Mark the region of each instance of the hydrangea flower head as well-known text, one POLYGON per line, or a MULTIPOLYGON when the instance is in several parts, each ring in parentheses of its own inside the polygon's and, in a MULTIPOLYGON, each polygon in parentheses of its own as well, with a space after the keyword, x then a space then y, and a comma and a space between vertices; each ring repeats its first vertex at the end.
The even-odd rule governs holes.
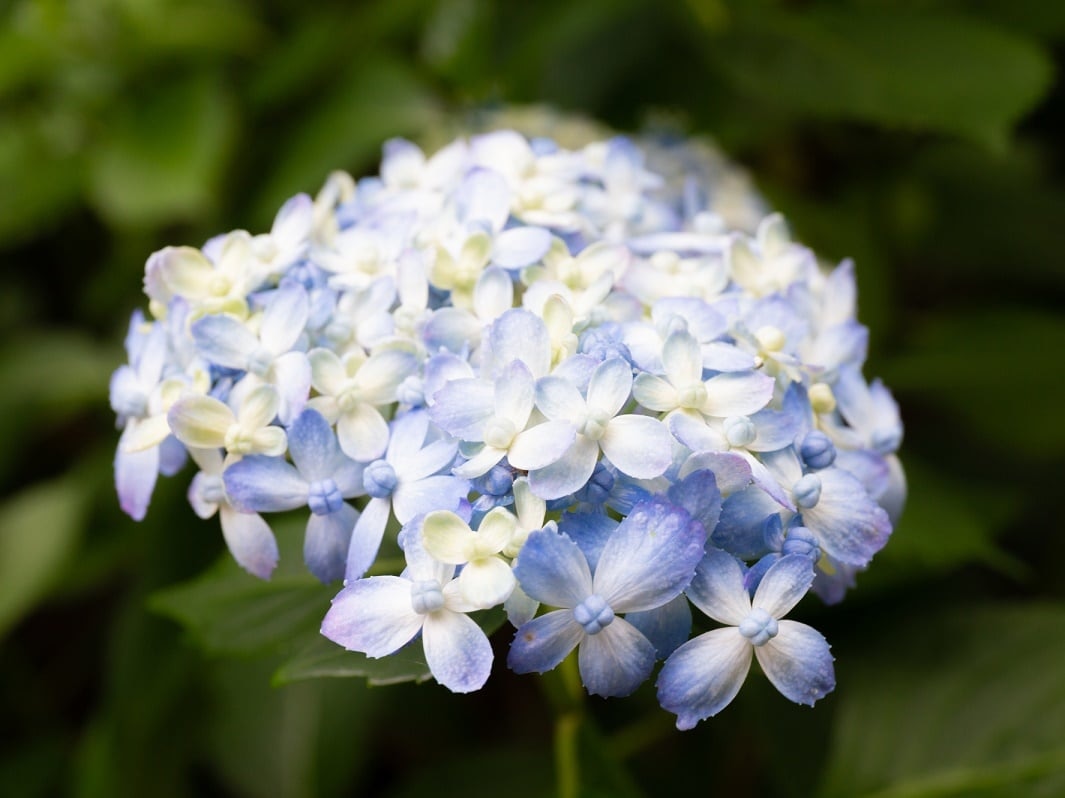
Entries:
POLYGON ((145 516, 158 474, 174 474, 189 457, 199 466, 188 495, 202 518, 217 515, 235 560, 255 577, 269 579, 279 557, 269 514, 306 508, 304 559, 312 574, 339 589, 321 631, 343 647, 376 658, 418 645, 435 680, 455 692, 478 690, 489 678, 494 656, 483 624, 493 608, 515 627, 505 662, 518 673, 549 671, 573 654, 586 689, 599 696, 625 696, 656 675, 659 701, 685 729, 722 710, 736 696, 754 659, 785 698, 809 705, 834 688, 832 657, 821 634, 785 617, 809 591, 838 602, 887 541, 905 500, 899 411, 885 385, 862 374, 869 333, 857 320, 853 264, 827 269, 748 188, 745 180, 705 144, 618 137, 573 149, 499 130, 455 142, 434 155, 399 139, 387 143, 379 179, 333 174, 316 198, 301 194, 284 205, 267 233, 230 232, 197 246, 168 247, 147 259, 145 282, 150 314, 134 313, 126 343, 129 360, 111 379, 111 403, 122 431, 114 466, 121 505, 136 520, 145 516), (706 617, 726 626, 705 632, 706 617), (404 564, 381 554, 400 549, 404 564))

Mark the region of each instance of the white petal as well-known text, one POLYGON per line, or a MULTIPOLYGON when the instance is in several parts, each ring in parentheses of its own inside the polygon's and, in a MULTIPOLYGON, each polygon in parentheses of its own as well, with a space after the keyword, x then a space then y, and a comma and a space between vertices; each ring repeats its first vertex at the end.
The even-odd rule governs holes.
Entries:
POLYGON ((453 692, 464 693, 480 689, 489 677, 493 658, 492 649, 485 634, 475 622, 466 615, 444 609, 426 617, 423 629, 423 646, 427 663, 435 679, 453 692))

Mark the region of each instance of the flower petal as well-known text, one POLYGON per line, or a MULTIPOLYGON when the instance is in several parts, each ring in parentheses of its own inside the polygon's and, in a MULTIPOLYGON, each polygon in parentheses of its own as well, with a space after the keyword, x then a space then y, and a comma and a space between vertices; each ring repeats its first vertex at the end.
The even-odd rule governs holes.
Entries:
POLYGON ((387 423, 376 408, 367 404, 358 404, 337 419, 337 433, 340 447, 346 455, 357 461, 368 462, 379 458, 386 450, 389 431, 387 423))
POLYGON ((191 325, 191 332, 198 351, 208 361, 222 367, 243 370, 247 368, 249 357, 259 349, 259 339, 242 323, 232 316, 224 315, 214 315, 200 318, 191 325))
POLYGON ((606 697, 630 695, 650 675, 655 663, 655 648, 647 638, 635 627, 622 618, 616 618, 597 634, 584 637, 579 650, 579 665, 582 681, 589 693, 606 697))
POLYGON ((445 609, 431 614, 425 618, 422 640, 426 661, 435 679, 454 693, 466 693, 480 689, 486 682, 490 674, 493 658, 491 646, 483 630, 467 615, 445 609))
POLYGON ((584 630, 575 620, 571 610, 564 609, 547 613, 520 626, 514 636, 508 655, 507 663, 509 668, 517 673, 543 673, 554 669, 586 636, 584 630))
POLYGON ((752 606, 765 610, 773 617, 779 619, 788 613, 809 590, 814 578, 813 563, 809 557, 801 554, 792 554, 782 558, 772 565, 761 579, 752 601, 752 606))
POLYGON ((717 714, 735 698, 749 671, 752 647, 736 628, 728 627, 710 631, 691 640, 676 650, 668 659, 660 672, 657 684, 658 699, 663 708, 677 715, 677 728, 683 730, 692 728, 700 721, 717 714))
POLYGON ((322 515, 312 514, 308 520, 304 543, 304 559, 310 571, 322 582, 326 583, 343 578, 346 564, 346 558, 353 529, 357 522, 360 513, 345 502, 337 512, 322 515))
POLYGON ((764 645, 754 649, 759 663, 768 678, 785 697, 799 704, 811 705, 835 688, 833 661, 828 643, 822 635, 811 627, 794 621, 784 620, 779 622, 779 633, 764 645))
POLYGON ((502 604, 515 588, 516 582, 512 569, 500 558, 495 556, 476 559, 466 564, 457 578, 463 598, 468 604, 479 609, 487 609, 502 604))
POLYGON ((705 415, 722 418, 732 416, 749 415, 763 409, 772 398, 775 384, 775 380, 767 375, 756 372, 722 373, 706 381, 707 398, 700 409, 705 415))
POLYGON ((672 462, 673 439, 666 426, 656 419, 646 416, 630 414, 615 417, 607 425, 606 431, 599 443, 605 456, 622 472, 638 479, 650 479, 662 475, 672 462))
POLYGON ((305 409, 295 420, 289 429, 288 436, 289 447, 292 459, 302 478, 310 483, 332 477, 342 461, 342 455, 332 428, 322 415, 313 409, 305 409))
POLYGON ((577 435, 574 443, 561 458, 552 464, 542 468, 531 470, 529 474, 529 483, 533 493, 541 498, 549 500, 563 497, 575 492, 585 485, 593 472, 598 458, 599 444, 583 435, 577 435))
POLYGON ((391 502, 385 498, 371 498, 361 511, 352 531, 351 539, 348 545, 344 577, 345 583, 349 583, 362 577, 373 564, 376 559, 390 515, 391 502))
POLYGON ((242 513, 223 503, 219 511, 222 531, 227 547, 238 564, 251 574, 262 579, 269 579, 277 564, 279 554, 276 540, 272 531, 264 519, 258 513, 242 513))
POLYGON ((324 636, 349 650, 362 652, 371 657, 377 658, 389 655, 408 643, 422 629, 423 617, 413 611, 411 600, 411 584, 408 580, 393 576, 379 576, 357 581, 347 586, 337 594, 323 620, 321 631, 324 636))
POLYGON ((738 626, 752 610, 752 605, 745 587, 740 563, 728 552, 710 547, 697 567, 695 575, 686 592, 689 599, 710 618, 732 626, 738 626))
POLYGON ((548 528, 531 532, 514 564, 514 573, 526 594, 543 603, 558 607, 575 607, 592 593, 592 576, 585 557, 578 546, 567 536, 548 528))
POLYGON ((441 562, 452 564, 460 564, 468 562, 476 545, 476 534, 470 529, 469 525, 452 511, 435 511, 426 515, 422 527, 422 542, 425 549, 430 555, 441 562))
POLYGON ((601 414, 607 418, 611 418, 619 412, 629 397, 633 381, 631 364, 621 358, 610 358, 599 365, 592 374, 587 393, 587 403, 589 411, 601 414))
POLYGON ((207 396, 189 396, 175 402, 167 414, 167 421, 175 436, 188 446, 199 448, 217 448, 224 444, 227 430, 237 421, 232 410, 224 403, 217 399, 207 396))
POLYGON ((226 493, 234 507, 244 512, 274 512, 288 510, 304 505, 307 501, 308 486, 293 466, 281 458, 258 455, 250 455, 229 466, 223 474, 226 493))

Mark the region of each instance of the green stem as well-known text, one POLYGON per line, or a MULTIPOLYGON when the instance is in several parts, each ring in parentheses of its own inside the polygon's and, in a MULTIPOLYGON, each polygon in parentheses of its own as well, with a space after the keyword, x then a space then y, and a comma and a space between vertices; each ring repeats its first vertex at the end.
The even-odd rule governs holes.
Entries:
POLYGON ((554 753, 558 794, 559 798, 578 798, 580 791, 579 739, 584 713, 584 694, 579 674, 575 651, 555 669, 543 676, 542 683, 555 714, 554 753))

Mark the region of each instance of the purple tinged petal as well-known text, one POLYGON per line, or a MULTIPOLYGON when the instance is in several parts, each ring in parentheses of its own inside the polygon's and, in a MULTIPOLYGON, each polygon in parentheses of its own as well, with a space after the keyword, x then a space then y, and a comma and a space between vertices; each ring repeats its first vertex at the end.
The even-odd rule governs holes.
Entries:
POLYGON ((491 324, 483 345, 482 360, 482 375, 490 379, 496 379, 513 360, 521 360, 528 366, 534 378, 545 376, 549 372, 551 357, 551 347, 550 338, 544 322, 538 315, 518 307, 507 311, 491 324))
MULTIPOLYGON (((123 450, 123 441, 127 437, 124 431, 118 446, 114 460, 116 489, 121 509, 135 521, 141 521, 145 517, 158 475, 159 465, 159 448, 155 447, 135 452, 127 452, 123 450)), ((126 433, 132 428, 127 427, 126 433)))
POLYGON ((244 512, 275 512, 293 509, 307 503, 308 485, 294 467, 282 458, 253 455, 244 458, 226 468, 223 477, 227 496, 234 507, 244 512))
POLYGON ((311 367, 306 354, 297 350, 282 355, 275 360, 272 367, 272 379, 280 398, 279 418, 283 424, 290 424, 304 408, 307 402, 311 386, 311 367))
POLYGON ((563 456, 549 466, 529 471, 529 483, 533 493, 543 499, 555 499, 574 493, 586 484, 593 472, 598 458, 599 444, 582 435, 577 435, 573 445, 563 456))
POLYGON ((686 331, 682 330, 669 335, 663 345, 662 356, 663 367, 670 383, 677 388, 682 388, 696 382, 701 381, 703 368, 702 359, 702 353, 698 343, 692 335, 686 331))
POLYGON ((470 487, 467 480, 448 475, 428 476, 420 480, 400 484, 394 493, 392 499, 394 513, 401 524, 405 524, 417 515, 437 510, 446 510, 455 511, 463 499, 467 497, 470 487))
POLYGON ((704 369, 720 372, 737 372, 750 370, 755 367, 756 362, 753 356, 733 345, 720 342, 711 342, 702 345, 701 349, 702 355, 702 364, 704 369))
POLYGON ((357 522, 360 513, 345 502, 337 512, 322 515, 311 514, 307 524, 304 545, 304 559, 310 571, 324 584, 344 577, 346 557, 352 535, 353 528, 357 522))
POLYGON ((430 418, 424 410, 413 410, 398 416, 390 422, 390 437, 386 452, 386 458, 397 465, 419 453, 425 441, 429 428, 430 418))
POLYGON ((517 673, 543 673, 554 669, 581 641, 587 637, 583 629, 576 621, 571 610, 565 609, 547 613, 522 625, 515 634, 508 655, 507 663, 509 668, 517 673))
POLYGON ((723 504, 721 516, 718 525, 710 537, 713 545, 727 550, 746 560, 759 557, 767 552, 764 534, 765 525, 769 517, 780 514, 781 506, 762 490, 752 486, 728 497, 723 504))
POLYGON ((454 462, 458 449, 457 442, 449 440, 437 440, 422 449, 413 452, 395 460, 391 456, 387 457, 393 464, 400 481, 412 482, 425 479, 449 467, 454 462))
POLYGON ((701 611, 714 620, 737 627, 752 610, 752 605, 744 584, 743 572, 739 562, 728 552, 715 548, 709 548, 705 556, 698 566, 694 577, 686 592, 688 597, 701 611))
POLYGON ((685 509, 694 520, 701 524, 708 534, 712 533, 718 523, 721 514, 722 500, 714 472, 709 469, 699 469, 688 474, 669 489, 668 496, 670 502, 685 509))
POLYGON ((635 691, 649 676, 654 666, 655 658, 655 647, 637 628, 622 618, 616 618, 597 634, 586 636, 580 646, 578 659, 582 681, 589 693, 606 697, 626 696, 635 691))
POLYGON ((576 387, 568 381, 556 376, 548 376, 537 381, 535 398, 536 405, 547 418, 552 420, 574 422, 585 410, 585 401, 576 387))
POLYGON ((714 630, 694 638, 676 650, 665 663, 657 681, 658 700, 664 709, 677 715, 677 728, 683 730, 692 728, 699 722, 720 712, 734 699, 745 680, 750 667, 752 647, 735 627, 714 630))
POLYGON ((702 452, 690 456, 684 463, 679 473, 681 478, 695 471, 709 469, 715 474, 717 484, 723 496, 727 497, 742 491, 750 485, 752 480, 751 467, 747 460, 740 455, 726 452, 702 452))
POLYGON ((604 547, 597 566, 593 582, 593 591, 602 597, 615 612, 639 611, 653 609, 673 599, 688 586, 703 555, 707 532, 686 511, 662 499, 654 499, 637 505, 613 533, 604 547))
POLYGON ((454 693, 466 693, 480 689, 486 682, 490 674, 493 657, 491 646, 483 630, 467 615, 446 610, 429 614, 425 619, 422 640, 426 661, 435 679, 454 693))
POLYGON ((411 600, 411 582, 391 575, 359 580, 344 588, 334 599, 322 623, 321 631, 324 636, 349 650, 362 652, 371 657, 378 658, 389 655, 406 645, 422 629, 423 617, 413 611, 411 600))
POLYGON ((247 368, 249 356, 259 349, 259 339, 243 324, 234 317, 225 315, 204 316, 191 325, 191 332, 197 348, 201 355, 210 362, 223 367, 243 370, 247 368))
POLYGON ((487 322, 493 320, 512 307, 514 298, 514 282, 510 275, 503 268, 491 267, 484 270, 478 279, 473 293, 473 309, 478 319, 487 322))
POLYGON ((749 417, 756 430, 756 438, 747 448, 752 451, 761 452, 778 450, 792 444, 802 430, 804 420, 794 412, 789 412, 785 403, 785 411, 779 411, 768 409, 764 409, 749 417))
POLYGON ((499 173, 487 168, 479 167, 470 171, 458 189, 456 199, 464 222, 485 222, 493 231, 501 230, 510 212, 511 192, 505 180, 499 173))
POLYGON ((892 530, 891 522, 886 512, 870 497, 857 479, 838 468, 830 468, 817 472, 821 482, 820 501, 813 507, 802 511, 804 525, 816 535, 824 552, 842 563, 858 566, 864 565, 884 546, 892 530))
POLYGON ((801 554, 792 554, 777 560, 766 572, 759 583, 752 601, 753 606, 764 610, 776 619, 782 618, 796 605, 809 590, 814 578, 813 563, 809 557, 801 554))
POLYGON ((559 529, 577 543, 584 554, 593 572, 598 566, 598 562, 607 541, 619 524, 607 514, 596 512, 585 512, 575 513, 565 512, 559 522, 559 529))
POLYGON ((761 667, 773 685, 786 697, 793 702, 811 706, 835 687, 833 660, 828 643, 820 633, 804 624, 788 620, 779 621, 779 633, 763 646, 755 648, 755 653, 761 667))
POLYGON ((673 462, 673 440, 667 428, 659 420, 646 416, 632 414, 614 417, 608 424, 606 431, 598 443, 607 459, 623 473, 638 479, 651 479, 664 473, 673 462))
POLYGON ((464 440, 480 440, 485 422, 492 416, 495 406, 494 385, 484 380, 470 378, 452 380, 435 393, 433 404, 428 411, 431 418, 440 428, 451 434, 464 440))
POLYGON ((493 244, 492 261, 498 265, 508 269, 520 268, 539 261, 547 252, 551 245, 551 235, 548 230, 538 227, 522 226, 503 231, 495 239, 493 244))
POLYGON ((391 512, 391 500, 384 498, 371 498, 362 510, 354 526, 348 548, 344 579, 346 585, 362 577, 375 561, 391 512))
POLYGON ((688 640, 691 630, 692 619, 690 605, 687 598, 682 594, 660 607, 651 610, 629 613, 625 616, 626 620, 640 631, 654 645, 657 659, 662 660, 670 656, 677 648, 688 640))
POLYGON ((515 361, 505 368, 500 376, 495 380, 494 395, 495 413, 515 423, 520 431, 524 427, 533 409, 535 385, 528 367, 521 361, 515 361))
POLYGON ((161 475, 168 477, 176 475, 184 466, 187 460, 188 451, 175 436, 169 434, 159 445, 159 471, 161 475))
POLYGON ((531 597, 543 603, 557 607, 575 607, 592 593, 592 577, 586 558, 575 542, 568 537, 549 528, 532 531, 514 563, 514 573, 524 592, 531 597))
POLYGON ((306 409, 294 421, 288 431, 288 443, 293 462, 301 477, 309 483, 332 477, 340 464, 342 456, 336 437, 331 426, 321 414, 312 409, 306 409))
POLYGON ((279 554, 276 540, 272 531, 264 519, 258 513, 243 513, 223 504, 219 513, 222 531, 227 547, 238 564, 251 574, 262 579, 269 579, 278 562, 279 554))
POLYGON ((468 346, 477 344, 481 336, 482 321, 466 310, 452 307, 445 307, 436 310, 423 326, 421 332, 422 340, 430 351, 445 350, 449 353, 460 353, 468 346))

